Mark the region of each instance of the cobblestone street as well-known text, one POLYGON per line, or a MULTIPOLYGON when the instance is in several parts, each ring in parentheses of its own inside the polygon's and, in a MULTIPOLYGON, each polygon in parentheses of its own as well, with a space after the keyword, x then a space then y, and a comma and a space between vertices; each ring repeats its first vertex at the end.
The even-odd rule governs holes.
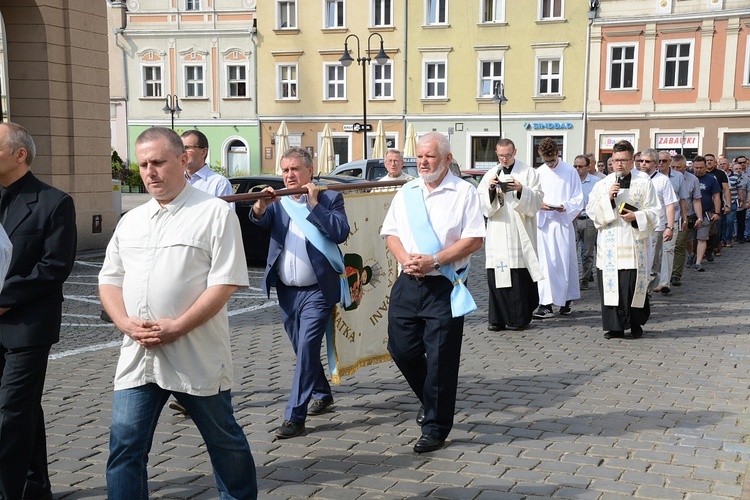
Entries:
MULTIPOLYGON (((652 315, 641 340, 605 340, 602 335, 596 286, 584 291, 571 316, 535 322, 523 332, 487 332, 483 254, 475 255, 469 285, 481 309, 466 320, 455 427, 444 450, 418 456, 411 449, 420 432, 414 421, 418 405, 392 362, 364 368, 335 388, 335 411, 308 419, 306 435, 286 441, 275 441, 272 432, 281 420, 295 362, 275 304, 258 290, 262 267, 250 267, 251 288, 236 294, 229 303, 236 381, 233 398, 239 423, 244 427, 257 463, 261 498, 395 499, 405 498, 508 499, 538 498, 601 499, 621 498, 686 499, 741 499, 749 452, 750 419, 746 411, 750 394, 747 294, 744 277, 750 273, 750 245, 735 245, 699 274, 689 269, 669 296, 653 295, 652 315)), ((96 281, 102 256, 81 256, 66 286, 62 341, 53 347, 44 398, 54 498, 77 499, 105 498, 105 470, 114 372, 120 336, 111 325, 101 321, 96 281)), ((192 422, 164 408, 150 457, 150 490, 155 498, 218 498, 207 453, 192 422)))

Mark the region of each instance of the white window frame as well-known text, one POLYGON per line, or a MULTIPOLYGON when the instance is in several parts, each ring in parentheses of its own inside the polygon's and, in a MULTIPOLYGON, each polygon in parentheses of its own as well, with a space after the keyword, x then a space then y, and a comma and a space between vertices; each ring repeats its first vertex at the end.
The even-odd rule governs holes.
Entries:
POLYGON ((505 10, 506 12, 505 0, 480 0, 480 18, 479 23, 482 24, 505 23, 505 10), (491 19, 487 19, 487 13, 491 10, 491 19))
POLYGON ((372 64, 370 73, 371 77, 370 94, 372 100, 390 100, 394 99, 394 68, 393 61, 389 61, 384 64, 378 64, 374 62, 372 64), (381 85, 381 89, 389 85, 390 91, 388 94, 377 95, 376 88, 377 85, 381 85), (382 76, 378 78, 377 71, 385 70, 386 67, 389 68, 390 76, 389 78, 382 76))
POLYGON ((609 44, 607 57, 606 80, 606 90, 612 90, 616 91, 623 90, 632 90, 637 89, 638 73, 638 53, 639 47, 638 42, 628 42, 626 43, 617 43, 609 44), (623 86, 617 87, 612 87, 612 71, 615 65, 620 66, 621 72, 620 82, 623 86), (632 86, 628 87, 624 85, 624 66, 632 63, 632 86), (623 57, 615 62, 613 53, 615 49, 623 49, 623 57), (633 48, 633 59, 627 59, 624 55, 625 50, 633 48))
POLYGON ((200 0, 185 0, 185 11, 197 11, 201 10, 201 4, 200 0))
POLYGON ((384 27, 393 26, 393 3, 398 0, 371 0, 371 25, 374 27, 384 27), (389 22, 377 22, 379 16, 383 21, 387 20, 389 22))
POLYGON ((478 94, 479 97, 491 98, 495 92, 495 85, 499 82, 504 83, 504 59, 480 59, 478 62, 478 85, 479 83, 478 94), (484 76, 484 64, 492 64, 493 74, 489 76, 484 76), (500 74, 498 75, 494 74, 495 65, 499 63, 500 65, 500 74), (489 88, 485 92, 485 82, 489 83, 489 88))
POLYGON ((563 96, 563 91, 562 87, 563 81, 562 77, 563 73, 563 61, 562 57, 537 57, 536 62, 536 96, 542 97, 553 96, 563 96), (546 63, 550 65, 555 62, 556 60, 558 63, 559 72, 554 76, 555 74, 549 72, 543 75, 542 72, 542 64, 546 63), (551 90, 552 84, 556 79, 558 82, 558 92, 552 92, 551 90), (548 91, 543 93, 541 90, 543 80, 548 82, 548 91))
POLYGON ((291 29, 298 29, 298 11, 297 0, 277 0, 276 5, 276 25, 278 30, 291 29), (287 26, 282 26, 283 20, 286 18, 290 20, 287 26))
POLYGON ((695 43, 694 39, 671 39, 662 41, 661 71, 660 84, 660 89, 688 89, 692 88, 694 60, 695 60, 695 43), (675 85, 671 85, 667 86, 666 77, 666 70, 668 62, 667 53, 667 47, 673 45, 689 45, 689 54, 687 58, 677 55, 673 60, 676 66, 675 77, 675 85), (685 61, 686 59, 688 63, 687 74, 687 83, 684 85, 678 85, 680 75, 679 70, 679 63, 685 61))
POLYGON ((447 99, 448 93, 448 77, 447 60, 443 59, 435 59, 431 60, 423 60, 423 99, 447 99), (436 77, 431 79, 428 77, 429 67, 431 66, 435 66, 437 76, 437 68, 442 65, 443 65, 445 77, 443 78, 436 77), (435 90, 434 95, 430 95, 428 91, 429 87, 431 84, 435 86, 435 90), (439 95, 438 89, 441 82, 444 87, 444 93, 439 95))
POLYGON ((538 7, 538 19, 544 21, 561 20, 565 18, 565 0, 539 0, 538 7), (560 16, 554 16, 555 4, 559 3, 560 7, 560 16), (550 7, 550 16, 544 16, 544 12, 545 4, 548 4, 550 7))
POLYGON ((346 7, 345 0, 323 0, 323 23, 324 29, 338 29, 346 27, 346 7), (330 7, 334 7, 333 15, 334 17, 333 22, 331 22, 331 16, 330 7), (339 4, 341 6, 340 19, 339 16, 339 4))
POLYGON ((164 87, 164 68, 162 63, 157 64, 141 64, 142 97, 147 98, 160 98, 164 97, 163 89, 164 87), (158 69, 159 73, 159 80, 147 79, 147 71, 150 69, 158 69), (154 90, 154 95, 148 95, 148 90, 151 85, 154 90))
POLYGON ((743 80, 743 85, 750 86, 750 35, 747 37, 746 44, 745 66, 743 80))
POLYGON ((250 90, 249 71, 249 64, 246 62, 236 62, 225 62, 226 93, 226 98, 241 99, 248 98, 250 90), (233 78, 230 73, 232 68, 243 68, 245 75, 244 79, 237 78, 233 78), (232 85, 237 85, 244 84, 245 90, 245 95, 233 95, 232 90, 232 85))
POLYGON ((185 63, 187 64, 183 64, 183 95, 187 99, 200 99, 206 97, 206 75, 205 64, 185 63), (195 75, 189 75, 190 70, 199 70, 201 78, 196 78, 195 75), (190 92, 194 92, 192 96, 190 92), (190 90, 192 86, 194 89, 190 90))
POLYGON ((449 4, 449 0, 425 0, 425 25, 433 26, 438 25, 448 25, 449 4), (440 6, 443 6, 444 17, 441 19, 439 18, 440 6), (435 9, 434 18, 431 17, 433 5, 435 9))
MULTIPOLYGON (((345 100, 347 95, 346 76, 346 67, 337 62, 335 63, 325 63, 323 66, 323 79, 324 83, 323 88, 323 99, 328 101, 333 100, 345 100), (330 88, 331 85, 335 85, 336 87, 341 89, 341 95, 331 95, 330 88), (333 70, 336 72, 335 79, 330 78, 329 70, 333 70)), ((333 93, 338 94, 338 92, 333 93)))
POLYGON ((299 100, 298 89, 299 68, 297 63, 281 63, 277 65, 277 100, 299 100), (289 78, 285 79, 284 70, 292 69, 293 67, 295 75, 294 79, 289 78), (289 86, 289 96, 284 97, 284 87, 289 86))

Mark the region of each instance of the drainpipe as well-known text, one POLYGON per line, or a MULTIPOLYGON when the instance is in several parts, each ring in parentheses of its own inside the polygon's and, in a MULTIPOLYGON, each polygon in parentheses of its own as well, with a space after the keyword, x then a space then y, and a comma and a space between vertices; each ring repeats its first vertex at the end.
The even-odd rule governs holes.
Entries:
POLYGON ((585 70, 584 68, 585 79, 584 83, 583 108, 583 129, 581 151, 586 152, 585 148, 588 125, 587 127, 588 113, 589 83, 590 69, 590 56, 591 34, 592 26, 593 22, 596 17, 596 13, 599 6, 599 0, 590 0, 589 3, 588 20, 586 39, 585 70))
MULTIPOLYGON (((249 28, 250 38, 254 48, 253 55, 254 88, 253 93, 253 113, 256 118, 257 125, 256 129, 258 145, 258 159, 262 158, 262 140, 261 125, 258 112, 258 65, 257 36, 257 18, 253 18, 253 25, 249 28)), ((258 173, 261 173, 262 168, 259 165, 258 173)))

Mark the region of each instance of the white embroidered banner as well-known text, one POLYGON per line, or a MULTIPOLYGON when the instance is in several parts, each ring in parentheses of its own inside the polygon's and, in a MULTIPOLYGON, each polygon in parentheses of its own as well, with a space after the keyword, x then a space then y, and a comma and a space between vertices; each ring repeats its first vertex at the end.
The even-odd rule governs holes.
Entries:
POLYGON ((361 367, 384 362, 391 359, 387 351, 387 317, 390 291, 398 272, 398 262, 387 250, 385 240, 379 236, 381 226, 396 190, 384 190, 368 193, 345 193, 345 206, 350 228, 350 235, 346 242, 340 245, 342 251, 353 302, 346 310, 337 304, 333 317, 333 329, 328 331, 327 340, 328 360, 332 383, 339 384, 342 376, 351 375, 361 367))

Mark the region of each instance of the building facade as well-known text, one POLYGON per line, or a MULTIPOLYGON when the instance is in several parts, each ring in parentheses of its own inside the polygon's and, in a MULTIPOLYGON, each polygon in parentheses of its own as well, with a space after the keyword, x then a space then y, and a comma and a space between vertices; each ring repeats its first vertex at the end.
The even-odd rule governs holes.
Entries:
POLYGON ((114 71, 111 106, 113 147, 120 148, 127 144, 127 153, 120 152, 121 157, 134 162, 133 143, 141 131, 152 126, 172 127, 179 133, 196 128, 208 136, 210 146, 208 162, 228 175, 246 175, 260 170, 260 145, 257 103, 255 0, 130 0, 126 2, 110 1, 111 18, 117 19, 121 24, 113 26, 111 45, 114 53, 110 55, 114 71), (123 113, 126 117, 127 127, 123 127, 123 113))
POLYGON ((730 158, 750 154, 750 6, 746 0, 609 0, 601 2, 598 18, 593 22, 591 46, 592 70, 589 75, 588 128, 587 141, 601 158, 611 155, 611 147, 617 140, 626 139, 632 142, 637 150, 653 147, 659 150, 685 154, 688 158, 707 153, 723 154, 730 158))

